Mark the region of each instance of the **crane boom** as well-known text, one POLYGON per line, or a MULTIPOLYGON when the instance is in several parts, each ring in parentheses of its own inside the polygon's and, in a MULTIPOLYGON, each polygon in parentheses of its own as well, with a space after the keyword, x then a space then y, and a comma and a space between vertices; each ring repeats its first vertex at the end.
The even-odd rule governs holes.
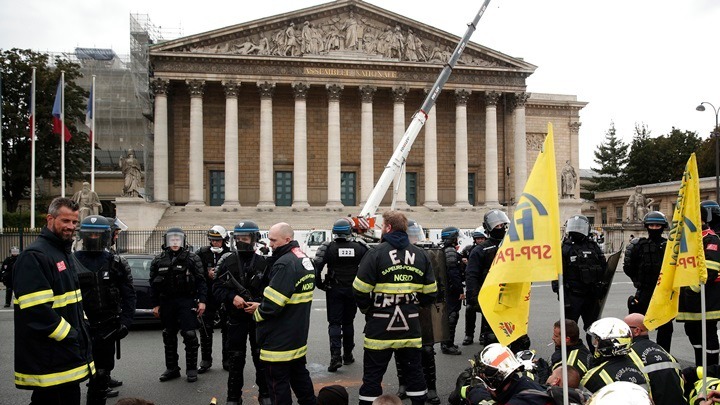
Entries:
POLYGON ((390 185, 402 167, 418 134, 426 122, 428 113, 433 107, 445 84, 448 80, 452 71, 475 30, 479 21, 491 1, 485 0, 472 22, 468 24, 468 28, 463 36, 429 92, 419 110, 416 112, 378 181, 368 198, 359 215, 354 222, 359 232, 366 232, 369 224, 369 219, 375 215, 382 199, 390 185))

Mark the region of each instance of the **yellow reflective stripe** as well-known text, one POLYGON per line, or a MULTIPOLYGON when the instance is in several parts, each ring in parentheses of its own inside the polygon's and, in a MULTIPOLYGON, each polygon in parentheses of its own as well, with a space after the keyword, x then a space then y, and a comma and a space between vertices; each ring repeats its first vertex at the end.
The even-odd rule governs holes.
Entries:
POLYGON ((365 337, 364 340, 364 347, 368 349, 375 350, 395 349, 406 348, 421 348, 422 344, 422 338, 399 339, 395 340, 383 340, 373 339, 365 337))
POLYGON ((264 319, 261 315, 259 310, 256 309, 253 315, 256 322, 260 322, 264 321, 264 319))
POLYGON ((48 337, 53 339, 59 341, 63 340, 67 335, 71 329, 71 325, 63 318, 61 317, 58 325, 52 333, 48 337))
POLYGON ((570 352, 567 358, 567 364, 569 365, 573 365, 574 367, 574 362, 577 361, 577 356, 578 350, 576 349, 570 352))
POLYGON ((300 358, 306 355, 307 351, 307 345, 297 349, 286 351, 273 351, 262 349, 260 351, 260 359, 264 361, 275 362, 282 362, 289 361, 300 358))
POLYGON ((706 260, 706 266, 708 270, 711 270, 720 271, 720 263, 715 261, 710 260, 706 260))
POLYGON ((311 302, 313 298, 313 293, 311 290, 310 292, 293 294, 287 303, 290 304, 298 304, 302 303, 311 302))
POLYGON ((602 370, 599 374, 600 378, 608 385, 614 382, 614 381, 610 376, 605 370, 602 370))
POLYGON ((423 286, 422 291, 422 293, 426 294, 434 292, 437 292, 437 284, 435 283, 431 283, 433 284, 428 284, 423 286))
POLYGON ((417 292, 422 292, 424 287, 422 284, 414 283, 380 283, 375 286, 374 292, 378 293, 399 294, 405 294, 417 292))
POLYGON ((363 293, 368 293, 372 291, 375 287, 375 286, 364 282, 357 277, 354 279, 353 286, 354 289, 363 293))
POLYGON ((289 298, 285 296, 281 293, 269 286, 264 289, 263 296, 267 298, 281 307, 284 307, 289 300, 289 298))
POLYGON ((467 397, 467 388, 468 390, 469 386, 462 386, 461 390, 460 391, 460 396, 462 399, 466 399, 467 397))
POLYGON ((70 382, 79 380, 91 374, 95 374, 95 366, 93 361, 89 365, 85 365, 66 371, 57 373, 33 375, 34 374, 26 374, 15 372, 15 385, 25 386, 44 387, 54 386, 70 382))
POLYGON ((586 384, 593 375, 602 369, 602 367, 608 362, 603 362, 598 366, 593 368, 586 373, 583 377, 580 383, 583 386, 587 385, 586 384))
POLYGON ((53 290, 47 289, 24 295, 17 298, 17 303, 20 307, 20 309, 25 309, 34 306, 42 304, 53 301, 53 290))
POLYGON ((57 308, 62 307, 82 301, 82 297, 81 290, 77 288, 77 290, 65 293, 65 294, 54 296, 53 308, 57 308))
MULTIPOLYGON (((701 313, 687 312, 680 312, 675 320, 680 321, 701 321, 702 317, 701 313)), ((706 314, 706 319, 710 320, 713 319, 720 319, 720 309, 715 311, 708 311, 706 314)))

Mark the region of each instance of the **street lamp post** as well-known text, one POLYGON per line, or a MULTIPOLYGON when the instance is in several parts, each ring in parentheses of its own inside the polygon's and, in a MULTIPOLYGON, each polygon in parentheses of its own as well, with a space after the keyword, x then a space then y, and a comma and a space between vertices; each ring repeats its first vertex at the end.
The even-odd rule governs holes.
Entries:
POLYGON ((715 168, 716 186, 715 190, 716 192, 715 199, 716 201, 720 200, 720 142, 718 130, 718 114, 720 113, 720 109, 715 108, 715 106, 708 102, 701 102, 696 108, 697 111, 705 111, 705 104, 709 105, 713 110, 715 114, 715 126, 711 134, 715 141, 715 168))

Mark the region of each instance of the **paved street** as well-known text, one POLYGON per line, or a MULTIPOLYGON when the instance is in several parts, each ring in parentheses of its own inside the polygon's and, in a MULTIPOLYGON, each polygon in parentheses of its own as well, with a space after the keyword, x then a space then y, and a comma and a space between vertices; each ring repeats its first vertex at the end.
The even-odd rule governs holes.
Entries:
MULTIPOLYGON (((122 359, 118 361, 113 375, 125 383, 120 389, 122 397, 142 397, 153 401, 157 404, 183 404, 202 405, 209 404, 212 397, 216 395, 219 404, 224 404, 227 373, 220 368, 218 355, 213 369, 202 375, 197 383, 191 384, 182 379, 164 383, 158 382, 158 376, 164 370, 160 327, 143 327, 132 331, 123 342, 122 359)), ((336 373, 326 372, 329 359, 326 316, 326 305, 323 291, 316 290, 313 305, 308 355, 308 366, 317 392, 322 386, 336 384, 348 387, 352 404, 356 402, 362 375, 362 330, 364 323, 362 316, 356 319, 356 346, 355 355, 358 360, 355 364, 343 367, 336 373)), ((533 286, 530 325, 530 335, 534 347, 541 356, 548 358, 551 352, 550 341, 552 323, 558 318, 557 300, 547 283, 539 283, 533 286)), ((0 310, 0 394, 0 404, 12 405, 29 403, 30 392, 15 389, 13 383, 13 317, 11 309, 0 310)), ((459 372, 468 365, 467 359, 481 347, 476 344, 463 348, 463 356, 436 355, 438 372, 438 392, 445 403, 459 372)), ((626 300, 632 289, 629 279, 620 271, 611 290, 605 315, 623 317, 626 313, 626 300)), ((693 357, 691 347, 685 335, 681 324, 676 324, 673 345, 673 354, 687 366, 693 357)), ((244 398, 246 404, 256 403, 257 389, 254 385, 254 371, 249 356, 245 376, 246 384, 244 398)), ((386 375, 384 386, 385 391, 394 393, 398 387, 393 364, 386 375)), ((456 338, 458 344, 463 339, 464 321, 462 315, 456 338)), ((215 353, 220 353, 219 339, 215 339, 215 353)), ((110 399, 107 404, 114 404, 116 400, 110 399)), ((87 391, 83 384, 83 394, 87 391)))

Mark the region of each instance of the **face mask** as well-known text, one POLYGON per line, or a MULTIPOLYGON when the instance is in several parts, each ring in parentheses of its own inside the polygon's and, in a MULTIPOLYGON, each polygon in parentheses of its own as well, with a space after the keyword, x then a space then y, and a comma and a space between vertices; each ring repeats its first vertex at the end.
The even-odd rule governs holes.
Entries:
POLYGON ((495 239, 503 239, 506 233, 506 229, 504 228, 494 228, 489 232, 490 236, 491 237, 495 239))
POLYGON ((662 236, 663 230, 661 229, 648 229, 649 240, 650 239, 660 239, 662 236))
POLYGON ((569 236, 570 238, 573 242, 577 243, 581 242, 585 240, 586 236, 580 233, 574 232, 569 232, 569 236))
POLYGON ((222 252, 223 250, 223 248, 221 247, 210 247, 210 249, 213 253, 218 254, 222 252))

